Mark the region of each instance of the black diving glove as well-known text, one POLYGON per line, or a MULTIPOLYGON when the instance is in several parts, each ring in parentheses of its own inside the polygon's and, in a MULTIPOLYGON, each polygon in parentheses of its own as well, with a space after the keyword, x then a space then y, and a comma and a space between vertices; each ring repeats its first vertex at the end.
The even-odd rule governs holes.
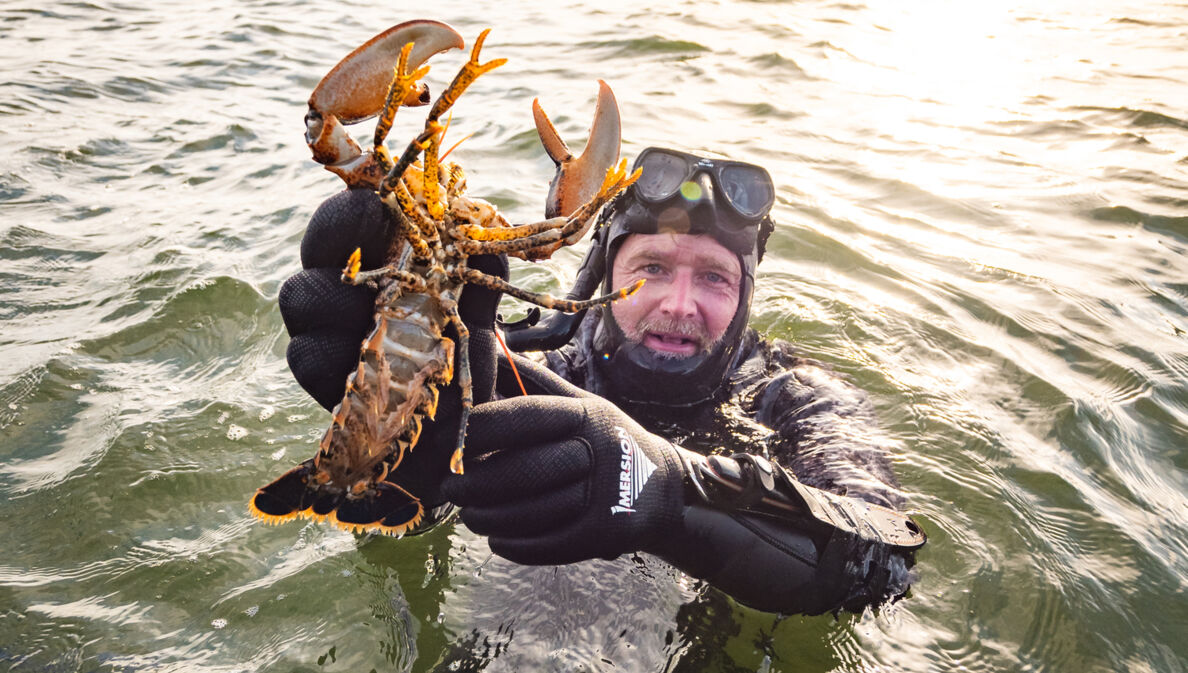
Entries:
POLYGON ((595 396, 565 397, 550 395, 532 395, 494 401, 475 408, 470 418, 464 475, 448 476, 441 489, 449 501, 461 507, 461 519, 473 532, 488 536, 492 551, 512 561, 527 565, 566 564, 594 558, 612 558, 627 552, 644 551, 661 542, 681 522, 683 470, 674 445, 649 433, 611 403, 595 396))
MULTIPOLYGON (((287 351, 287 362, 299 384, 322 406, 330 410, 342 400, 347 376, 357 365, 362 342, 373 328, 376 291, 365 286, 351 286, 339 280, 349 254, 360 247, 363 271, 382 267, 394 225, 393 216, 374 192, 366 189, 347 189, 324 201, 312 217, 301 244, 302 271, 289 278, 281 288, 278 304, 291 338, 287 351)), ((388 478, 417 496, 430 508, 443 502, 437 490, 446 473, 454 447, 461 404, 461 392, 456 380, 441 391, 435 422, 425 418, 419 442, 388 478)), ((476 286, 467 286, 460 297, 459 312, 469 331, 469 357, 476 405, 491 398, 494 386, 497 345, 492 328, 500 293, 476 286)), ((470 258, 468 266, 506 279, 508 272, 506 257, 479 256, 470 258)), ((457 342, 456 330, 450 325, 444 334, 457 342)))

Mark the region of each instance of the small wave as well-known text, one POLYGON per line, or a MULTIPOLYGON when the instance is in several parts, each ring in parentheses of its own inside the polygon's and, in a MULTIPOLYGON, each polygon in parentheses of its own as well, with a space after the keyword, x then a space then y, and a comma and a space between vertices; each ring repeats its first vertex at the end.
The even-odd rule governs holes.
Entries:
POLYGON ((1086 110, 1098 112, 1125 120, 1133 126, 1144 128, 1155 127, 1166 127, 1182 129, 1188 129, 1188 120, 1183 119, 1166 114, 1150 110, 1138 109, 1124 107, 1118 108, 1084 106, 1072 109, 1086 110))
POLYGON ((34 603, 27 607, 28 612, 41 613, 50 619, 63 620, 97 620, 108 623, 127 626, 148 621, 150 606, 142 605, 135 602, 117 606, 108 605, 106 601, 117 596, 117 594, 109 594, 105 596, 93 596, 66 603, 34 603))
POLYGON ((1118 17, 1110 19, 1109 23, 1121 25, 1133 25, 1147 27, 1176 28, 1180 28, 1183 24, 1179 23, 1155 21, 1148 19, 1142 19, 1131 17, 1118 17))
POLYGON ((1092 209, 1086 213, 1091 219, 1108 222, 1140 224, 1147 228, 1172 234, 1188 242, 1188 216, 1181 217, 1157 215, 1142 212, 1127 206, 1110 206, 1092 209))
POLYGON ((103 90, 109 97, 125 102, 138 103, 146 103, 158 100, 160 96, 170 93, 171 87, 153 78, 122 75, 113 78, 104 83, 103 90))
POLYGON ((215 135, 186 143, 167 157, 169 159, 178 159, 193 154, 230 147, 237 153, 244 152, 266 152, 268 148, 260 147, 257 135, 249 129, 239 124, 232 124, 215 135))
POLYGON ((684 40, 674 40, 654 35, 649 37, 625 40, 617 40, 588 42, 577 45, 582 48, 606 48, 615 49, 615 56, 625 56, 655 54, 692 54, 710 52, 709 48, 695 42, 684 40))
POLYGON ((761 68, 792 74, 805 79, 809 79, 807 73, 798 65, 794 59, 786 57, 777 52, 774 52, 755 56, 748 59, 749 62, 761 68))
POLYGON ((752 103, 740 103, 732 104, 732 106, 740 109, 745 117, 750 118, 768 118, 780 120, 788 120, 803 117, 805 113, 787 110, 768 102, 756 102, 752 103))
POLYGON ((44 263, 43 268, 47 271, 61 270, 70 264, 90 261, 103 256, 102 252, 80 247, 77 240, 51 233, 23 224, 16 224, 0 235, 0 260, 18 260, 33 259, 44 263))

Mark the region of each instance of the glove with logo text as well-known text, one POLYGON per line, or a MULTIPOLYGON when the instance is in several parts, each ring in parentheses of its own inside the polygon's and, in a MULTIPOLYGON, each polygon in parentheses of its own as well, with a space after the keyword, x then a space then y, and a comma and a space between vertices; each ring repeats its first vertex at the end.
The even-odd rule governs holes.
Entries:
POLYGON ((571 397, 532 395, 490 402, 476 407, 470 417, 464 475, 449 475, 441 486, 446 499, 461 507, 461 520, 475 533, 488 536, 492 551, 512 561, 527 565, 551 565, 571 563, 594 558, 612 558, 632 551, 647 551, 680 527, 683 505, 683 468, 675 446, 649 433, 611 403, 594 396, 571 397))

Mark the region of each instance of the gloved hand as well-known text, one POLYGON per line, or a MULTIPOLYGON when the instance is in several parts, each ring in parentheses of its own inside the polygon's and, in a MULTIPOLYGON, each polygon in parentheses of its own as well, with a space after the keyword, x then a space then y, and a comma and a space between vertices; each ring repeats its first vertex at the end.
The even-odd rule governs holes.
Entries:
MULTIPOLYGON (((291 338, 287 351, 288 364, 298 382, 322 406, 331 410, 343 397, 347 377, 357 364, 362 342, 373 327, 375 289, 341 283, 340 276, 349 254, 361 247, 363 271, 382 266, 394 224, 392 215, 374 192, 366 189, 348 189, 326 200, 313 215, 301 245, 302 271, 289 278, 281 288, 278 304, 291 338)), ((420 441, 388 478, 420 498, 429 509, 443 501, 437 491, 453 452, 462 395, 456 380, 441 391, 435 422, 425 418, 420 441)), ((470 333, 469 357, 476 405, 491 398, 494 385, 496 348, 493 325, 500 294, 482 287, 467 286, 460 297, 459 312, 470 333)), ((482 256, 469 259, 469 266, 506 279, 508 271, 506 257, 482 256)), ((453 326, 446 329, 446 336, 458 342, 453 326)))
POLYGON ((679 448, 643 430, 608 402, 565 381, 547 369, 518 356, 512 356, 528 396, 522 396, 506 359, 500 359, 496 390, 508 398, 478 406, 471 416, 464 476, 447 476, 441 492, 462 508, 461 518, 474 532, 488 536, 491 549, 500 555, 521 564, 562 564, 638 550, 658 556, 684 572, 714 585, 745 605, 770 612, 817 614, 842 608, 858 611, 904 592, 909 581, 903 555, 877 545, 851 544, 852 536, 832 534, 810 516, 761 514, 733 509, 726 501, 715 507, 684 489, 686 462, 679 448), (636 494, 631 513, 613 511, 621 492, 622 446, 616 427, 622 427, 632 447, 657 466, 636 494))
POLYGON ((494 401, 475 408, 470 418, 464 475, 448 475, 441 489, 446 498, 462 508, 461 519, 473 532, 488 536, 492 551, 512 561, 528 565, 568 564, 597 557, 612 558, 626 552, 645 551, 664 542, 667 535, 679 528, 683 506, 683 469, 675 447, 665 440, 647 432, 613 404, 596 396, 566 397, 551 395, 530 395, 494 401))

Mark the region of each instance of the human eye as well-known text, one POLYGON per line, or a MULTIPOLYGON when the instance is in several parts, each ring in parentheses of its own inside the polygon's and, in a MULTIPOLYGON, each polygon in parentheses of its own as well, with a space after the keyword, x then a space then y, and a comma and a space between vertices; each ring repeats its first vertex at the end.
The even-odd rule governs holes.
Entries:
POLYGON ((725 286, 730 284, 730 280, 725 276, 717 272, 711 271, 707 271, 702 276, 703 280, 708 284, 717 287, 725 286))
POLYGON ((653 262, 645 264, 641 267, 641 271, 646 272, 644 273, 655 275, 660 273, 663 271, 663 267, 658 263, 653 262))

